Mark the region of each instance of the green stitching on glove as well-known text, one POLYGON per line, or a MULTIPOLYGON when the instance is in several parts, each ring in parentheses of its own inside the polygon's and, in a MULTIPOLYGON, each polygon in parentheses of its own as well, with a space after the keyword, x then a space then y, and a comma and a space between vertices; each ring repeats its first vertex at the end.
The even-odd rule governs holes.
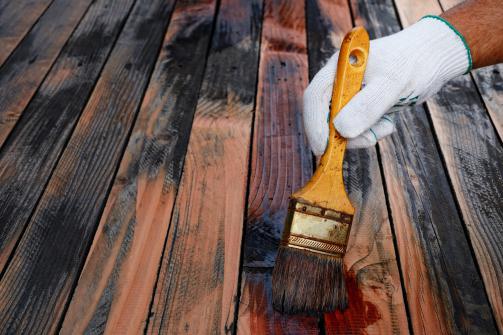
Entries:
POLYGON ((469 73, 472 69, 473 65, 472 60, 471 51, 469 47, 467 42, 464 37, 453 25, 443 18, 439 16, 431 15, 427 15, 423 17, 422 18, 422 19, 429 18, 435 19, 440 21, 446 24, 462 41, 467 52, 468 61, 469 63, 467 71, 463 74, 465 74, 469 73))

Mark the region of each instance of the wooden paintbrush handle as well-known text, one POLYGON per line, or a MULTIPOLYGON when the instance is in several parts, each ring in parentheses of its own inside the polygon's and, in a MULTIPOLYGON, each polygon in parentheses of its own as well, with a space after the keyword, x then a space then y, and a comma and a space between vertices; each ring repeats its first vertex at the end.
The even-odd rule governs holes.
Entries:
POLYGON ((345 189, 343 179, 343 161, 347 141, 334 129, 333 120, 342 108, 361 88, 368 56, 369 44, 369 35, 363 27, 357 27, 346 35, 341 46, 332 96, 330 115, 328 145, 312 178, 303 188, 292 195, 293 198, 298 198, 315 206, 332 209, 352 215, 354 214, 354 208, 351 204, 345 189))

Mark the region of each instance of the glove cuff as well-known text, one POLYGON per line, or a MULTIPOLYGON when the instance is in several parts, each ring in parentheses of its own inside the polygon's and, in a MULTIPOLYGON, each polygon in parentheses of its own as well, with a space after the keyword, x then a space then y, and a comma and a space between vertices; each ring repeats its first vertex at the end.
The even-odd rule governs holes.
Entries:
POLYGON ((420 21, 427 21, 436 20, 437 26, 439 22, 443 26, 444 25, 452 31, 456 36, 452 36, 452 34, 447 34, 450 35, 446 41, 446 42, 450 44, 456 44, 452 46, 452 52, 456 55, 455 60, 459 63, 458 66, 461 67, 465 64, 465 60, 469 63, 463 68, 467 69, 462 74, 468 74, 472 69, 473 63, 471 53, 471 51, 467 42, 463 35, 451 24, 444 18, 439 16, 431 15, 426 15, 420 21), (460 41, 462 43, 463 49, 461 51, 460 45, 460 41))

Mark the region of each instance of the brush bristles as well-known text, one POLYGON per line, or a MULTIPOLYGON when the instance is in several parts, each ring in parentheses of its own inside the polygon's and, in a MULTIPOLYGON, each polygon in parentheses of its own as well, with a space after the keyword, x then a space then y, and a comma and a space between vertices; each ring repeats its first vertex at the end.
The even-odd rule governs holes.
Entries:
POLYGON ((280 246, 274 267, 272 281, 273 307, 280 312, 288 314, 299 314, 318 315, 325 312, 331 312, 337 309, 342 310, 346 309, 348 301, 344 277, 342 259, 284 246, 280 246))

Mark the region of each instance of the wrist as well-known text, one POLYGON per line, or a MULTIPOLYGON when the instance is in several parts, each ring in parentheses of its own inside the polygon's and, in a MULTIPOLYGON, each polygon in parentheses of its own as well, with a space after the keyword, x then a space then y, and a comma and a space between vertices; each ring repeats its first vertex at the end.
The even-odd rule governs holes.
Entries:
POLYGON ((470 50, 463 37, 453 26, 444 19, 436 16, 426 16, 413 25, 402 31, 407 34, 407 38, 414 39, 418 52, 418 60, 423 63, 427 60, 431 64, 430 69, 433 73, 435 78, 441 82, 445 82, 460 75, 467 73, 471 70, 472 64, 470 50))

